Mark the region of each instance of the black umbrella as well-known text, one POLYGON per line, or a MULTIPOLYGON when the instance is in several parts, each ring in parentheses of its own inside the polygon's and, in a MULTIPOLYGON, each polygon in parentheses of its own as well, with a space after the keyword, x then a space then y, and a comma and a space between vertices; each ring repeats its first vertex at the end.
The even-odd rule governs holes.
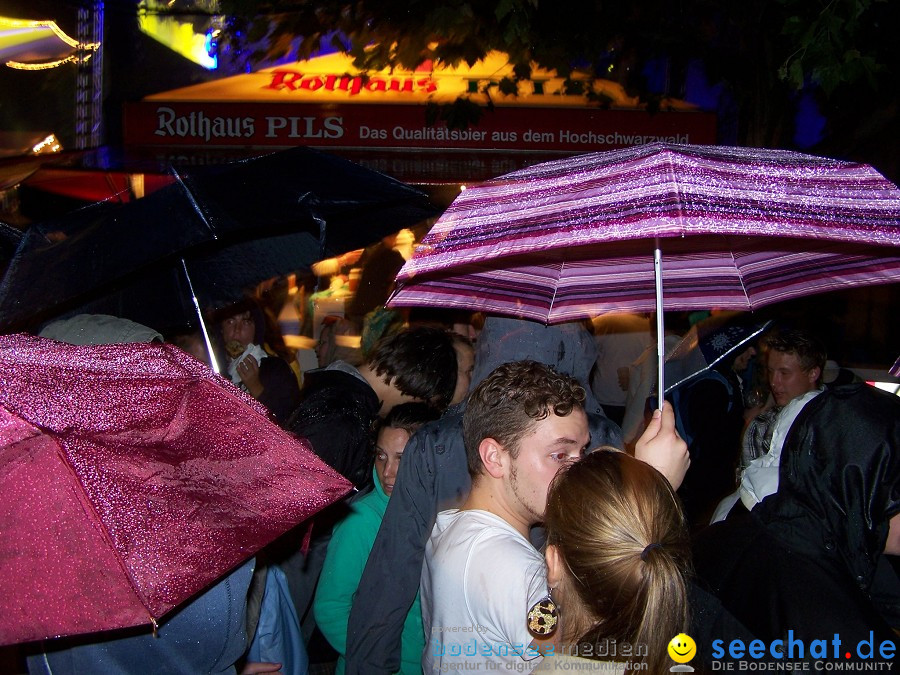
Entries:
POLYGON ((275 275, 304 270, 317 260, 368 245, 386 235, 437 214, 423 193, 391 178, 335 156, 305 148, 294 149, 219 166, 175 171, 176 182, 142 199, 122 205, 95 204, 59 219, 34 226, 27 232, 0 287, 0 328, 6 332, 34 327, 37 323, 73 310, 106 311, 162 330, 183 324, 197 304, 211 308, 238 299, 245 288, 275 275))
POLYGON ((0 277, 1 279, 21 240, 23 234, 22 231, 12 226, 0 221, 0 277))

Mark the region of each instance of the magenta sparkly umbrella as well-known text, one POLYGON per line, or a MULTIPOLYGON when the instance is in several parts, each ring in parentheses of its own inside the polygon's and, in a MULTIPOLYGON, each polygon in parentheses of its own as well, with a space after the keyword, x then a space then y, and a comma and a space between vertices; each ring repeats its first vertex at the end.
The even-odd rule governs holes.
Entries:
POLYGON ((286 433, 269 420, 263 407, 200 363, 171 345, 149 344, 75 346, 23 335, 0 336, 0 570, 0 645, 141 625, 149 626, 287 530, 348 492, 352 486, 313 454, 307 442, 286 433))
POLYGON ((613 151, 588 154, 536 165, 465 189, 452 203, 401 270, 389 306, 439 306, 505 314, 550 323, 589 317, 605 312, 658 311, 705 308, 754 309, 780 300, 858 285, 886 283, 900 279, 900 190, 870 166, 787 151, 728 147, 654 144, 613 151))

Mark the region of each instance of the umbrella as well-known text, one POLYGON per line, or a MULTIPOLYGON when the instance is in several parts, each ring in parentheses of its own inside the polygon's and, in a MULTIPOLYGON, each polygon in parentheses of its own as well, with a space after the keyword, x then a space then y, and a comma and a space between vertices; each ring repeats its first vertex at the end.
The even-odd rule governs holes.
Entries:
POLYGON ((686 384, 716 366, 728 357, 737 354, 768 329, 773 324, 771 320, 756 324, 749 324, 744 320, 732 321, 735 313, 729 313, 719 319, 715 316, 695 324, 678 343, 666 359, 665 368, 666 394, 678 387, 686 384))
POLYGON ((1 221, 0 222, 0 277, 1 279, 6 270, 8 264, 20 242, 23 234, 21 230, 1 221))
POLYGON ((75 346, 26 335, 0 336, 0 556, 0 645, 153 623, 284 532, 346 493, 352 486, 313 455, 307 441, 289 435, 268 420, 264 407, 170 344, 75 346))
POLYGON ((319 259, 368 245, 384 236, 436 214, 424 194, 389 177, 328 154, 301 147, 215 167, 204 167, 177 172, 177 181, 139 200, 122 205, 97 204, 29 229, 0 288, 0 328, 9 331, 33 326, 37 322, 74 309, 115 314, 161 330, 183 325, 196 305, 219 306, 238 299, 246 287, 276 275, 304 269, 319 259))
POLYGON ((588 154, 536 165, 474 186, 462 192, 419 245, 412 259, 400 270, 390 306, 442 306, 501 313, 548 322, 566 321, 610 311, 647 311, 678 310, 712 307, 749 310, 780 300, 862 284, 888 283, 900 277, 900 190, 867 165, 778 150, 686 145, 654 144, 621 150, 588 154))

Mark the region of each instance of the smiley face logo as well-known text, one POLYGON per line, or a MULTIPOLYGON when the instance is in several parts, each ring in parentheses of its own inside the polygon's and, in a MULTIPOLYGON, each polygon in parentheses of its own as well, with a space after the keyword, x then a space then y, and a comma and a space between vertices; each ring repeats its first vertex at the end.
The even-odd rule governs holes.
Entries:
POLYGON ((684 633, 679 633, 669 642, 667 651, 671 659, 677 663, 682 664, 689 662, 696 654, 696 645, 693 639, 688 635, 684 633))

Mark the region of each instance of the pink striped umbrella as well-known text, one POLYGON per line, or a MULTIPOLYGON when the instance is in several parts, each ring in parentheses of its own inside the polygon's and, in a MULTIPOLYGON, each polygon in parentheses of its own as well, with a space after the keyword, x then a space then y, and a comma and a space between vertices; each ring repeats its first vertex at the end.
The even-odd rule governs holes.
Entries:
POLYGON ((553 323, 614 311, 649 311, 655 309, 654 250, 658 239, 664 256, 662 279, 666 311, 713 307, 746 310, 794 297, 863 284, 886 283, 900 279, 900 190, 869 166, 780 150, 656 144, 608 152, 588 154, 538 165, 496 178, 463 191, 444 213, 397 276, 398 287, 390 306, 442 306, 494 312, 553 323))
POLYGON ((870 166, 787 151, 728 147, 656 144, 590 154, 539 164, 468 188, 456 198, 400 271, 389 306, 438 306, 496 313, 553 323, 618 311, 686 310, 699 308, 754 309, 780 300, 858 285, 888 283, 900 278, 900 190, 870 166))

